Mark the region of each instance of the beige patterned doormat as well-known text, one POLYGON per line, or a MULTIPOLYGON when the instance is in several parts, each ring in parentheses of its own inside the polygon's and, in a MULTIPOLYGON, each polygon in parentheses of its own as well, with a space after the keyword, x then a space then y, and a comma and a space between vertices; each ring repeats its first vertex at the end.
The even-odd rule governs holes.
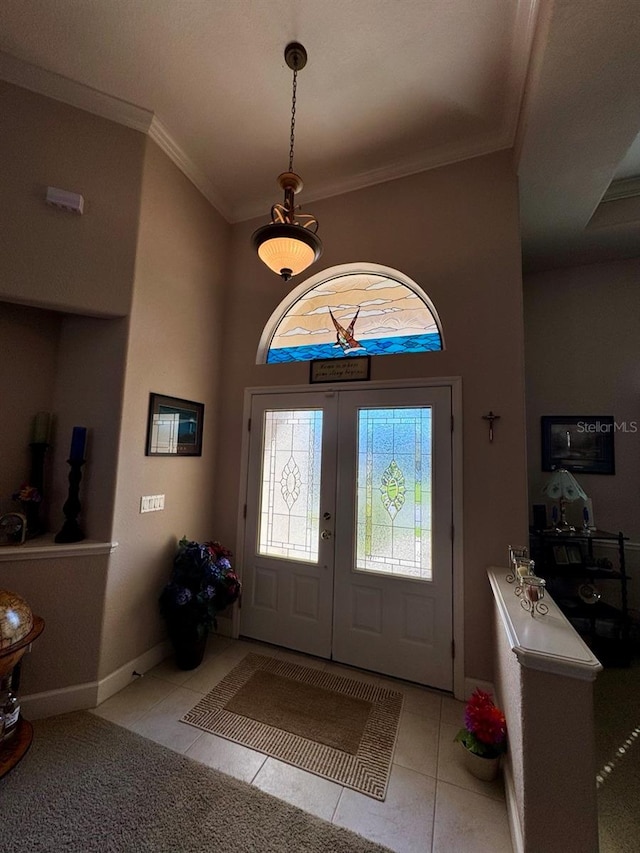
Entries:
POLYGON ((183 722, 251 748, 380 800, 385 798, 402 704, 402 693, 262 655, 249 654, 190 711, 181 718, 183 722))

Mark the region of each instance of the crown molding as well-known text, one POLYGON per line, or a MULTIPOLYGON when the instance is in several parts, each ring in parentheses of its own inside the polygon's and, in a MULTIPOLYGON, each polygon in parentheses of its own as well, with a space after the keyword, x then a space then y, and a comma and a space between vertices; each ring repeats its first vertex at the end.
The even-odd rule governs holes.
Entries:
POLYGON ((640 196, 640 176, 632 177, 613 181, 610 185, 602 198, 601 203, 639 196, 640 196))
POLYGON ((144 133, 147 133, 152 122, 153 112, 102 92, 63 76, 36 66, 0 51, 0 78, 10 83, 81 109, 144 133))
MULTIPOLYGON (((305 191, 305 205, 333 197, 424 172, 493 153, 513 147, 510 131, 502 130, 496 133, 488 135, 481 141, 476 140, 458 145, 447 145, 412 160, 400 160, 376 169, 358 173, 323 184, 321 189, 314 193, 305 191)), ((257 217, 265 213, 265 202, 250 201, 234 210, 230 219, 231 223, 243 222, 257 217)))
POLYGON ((147 134, 185 175, 223 217, 230 223, 230 212, 227 204, 203 170, 196 164, 176 141, 164 124, 154 114, 147 134))

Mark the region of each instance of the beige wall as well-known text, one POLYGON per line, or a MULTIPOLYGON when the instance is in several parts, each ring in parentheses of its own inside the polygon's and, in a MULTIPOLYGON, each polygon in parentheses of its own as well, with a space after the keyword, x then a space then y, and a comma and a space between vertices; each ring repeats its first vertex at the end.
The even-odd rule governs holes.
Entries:
POLYGON ((640 490, 640 340, 638 332, 640 320, 640 258, 603 264, 597 264, 530 275, 524 280, 529 489, 530 503, 544 503, 541 490, 549 474, 541 471, 540 420, 541 415, 613 415, 618 424, 637 425, 637 432, 615 432, 616 475, 576 474, 577 479, 593 502, 594 517, 598 527, 616 532, 621 530, 635 541, 640 541, 640 517, 638 513, 640 490))
MULTIPOLYGON (((341 263, 372 262, 398 269, 416 281, 431 296, 442 320, 447 352, 373 358, 371 378, 375 380, 417 377, 463 376, 464 504, 464 568, 466 672, 478 678, 492 678, 490 595, 485 572, 486 565, 504 562, 507 544, 526 540, 526 499, 522 303, 517 186, 510 159, 506 152, 453 165, 309 205, 309 209, 318 217, 325 249, 321 260, 311 268, 310 274, 341 263), (481 419, 490 409, 501 415, 493 445, 488 442, 487 423, 481 419)), ((235 225, 225 307, 224 350, 218 454, 215 518, 220 537, 234 544, 238 506, 243 392, 246 386, 301 384, 308 382, 308 364, 255 365, 256 346, 268 317, 291 288, 263 267, 250 247, 250 234, 266 217, 262 220, 235 225)))
POLYGON ((217 384, 222 370, 221 328, 225 322, 220 300, 227 284, 229 227, 151 140, 146 147, 133 305, 130 322, 113 537, 119 544, 110 562, 102 640, 100 672, 102 677, 164 639, 166 632, 158 614, 158 596, 169 575, 176 542, 184 535, 202 542, 216 537, 215 494, 223 489, 216 475, 217 411, 221 402, 217 384), (150 391, 205 403, 203 450, 201 457, 166 458, 144 456, 150 391), (150 494, 165 494, 165 511, 139 514, 140 496, 150 494))
MULTIPOLYGON (((47 460, 45 502, 52 535, 63 523, 62 506, 68 494, 68 456, 72 425, 88 427, 87 458, 80 487, 81 523, 89 540, 111 539, 128 323, 127 318, 105 319, 94 315, 126 315, 131 304, 145 136, 135 131, 5 83, 0 83, 0 154, 4 168, 0 192, 0 326, 4 364, 17 371, 0 397, 0 459, 0 493, 8 496, 29 473, 28 445, 32 418, 39 409, 52 412, 54 423, 47 460), (48 207, 43 200, 47 185, 82 192, 86 203, 84 216, 75 216, 48 207)), ((0 563, 0 584, 24 595, 48 625, 25 669, 25 690, 32 692, 68 687, 97 678, 108 557, 61 557, 52 552, 52 558, 0 563)))
POLYGON ((123 315, 129 312, 133 276, 144 135, 83 111, 0 81, 0 161, 3 170, 0 185, 0 299, 85 314, 123 315), (47 206, 44 201, 48 185, 82 194, 85 199, 85 214, 80 216, 47 206))
POLYGON ((517 819, 525 853, 563 853, 574 850, 583 853, 595 853, 598 849, 598 825, 595 778, 596 771, 594 737, 593 682, 537 670, 521 665, 513 651, 505 630, 503 618, 496 603, 494 617, 495 681, 497 704, 504 710, 508 731, 508 751, 505 759, 506 769, 516 799, 511 805, 517 810, 517 819))

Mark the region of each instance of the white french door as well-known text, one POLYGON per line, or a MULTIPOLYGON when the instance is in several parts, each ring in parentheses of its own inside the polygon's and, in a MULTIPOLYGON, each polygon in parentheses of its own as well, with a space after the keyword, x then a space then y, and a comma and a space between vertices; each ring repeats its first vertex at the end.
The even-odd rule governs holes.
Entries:
POLYGON ((252 396, 243 569, 244 590, 241 620, 241 634, 330 659, 448 690, 452 690, 452 566, 451 389, 447 386, 430 387, 310 391, 277 394, 257 393, 252 396))

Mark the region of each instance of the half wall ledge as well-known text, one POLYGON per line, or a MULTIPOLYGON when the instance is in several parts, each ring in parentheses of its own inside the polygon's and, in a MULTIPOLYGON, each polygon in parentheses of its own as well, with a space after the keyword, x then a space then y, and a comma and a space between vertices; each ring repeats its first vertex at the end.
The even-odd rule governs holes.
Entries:
POLYGON ((507 568, 490 567, 487 571, 494 598, 493 615, 494 680, 498 703, 504 709, 510 745, 503 764, 508 816, 515 853, 564 853, 575 850, 585 853, 598 853, 598 816, 597 812, 593 693, 594 682, 602 666, 549 595, 544 598, 549 613, 532 615, 521 606, 513 584, 506 582, 507 568))
POLYGON ((545 594, 544 602, 548 607, 548 614, 532 617, 520 604, 521 599, 514 594, 514 584, 505 580, 508 570, 504 568, 490 567, 488 573, 496 604, 510 645, 522 667, 560 675, 575 679, 594 681, 603 667, 550 596, 545 594))
POLYGON ((52 535, 38 537, 16 546, 11 545, 0 547, 0 562, 13 562, 30 560, 51 559, 62 557, 72 557, 93 556, 112 553, 119 544, 115 542, 105 542, 86 539, 76 543, 64 544, 55 544, 52 535))

